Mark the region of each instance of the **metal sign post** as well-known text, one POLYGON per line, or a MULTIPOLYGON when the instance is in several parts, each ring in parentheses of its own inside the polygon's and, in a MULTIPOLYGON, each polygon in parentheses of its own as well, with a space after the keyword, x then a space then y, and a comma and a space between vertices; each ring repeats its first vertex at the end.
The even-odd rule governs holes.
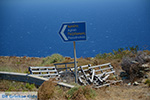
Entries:
POLYGON ((85 22, 76 22, 78 23, 72 22, 74 23, 66 23, 62 24, 61 28, 59 32, 59 34, 63 40, 64 42, 68 42, 73 41, 74 49, 74 63, 75 73, 74 71, 75 75, 75 82, 78 83, 77 68, 77 61, 75 60, 77 60, 76 56, 76 52, 75 41, 79 41, 86 40, 86 35, 85 22))
POLYGON ((76 48, 75 41, 73 41, 74 49, 74 63, 75 67, 74 65, 75 69, 75 83, 78 83, 78 79, 77 76, 78 78, 77 72, 77 68, 76 55, 76 48))

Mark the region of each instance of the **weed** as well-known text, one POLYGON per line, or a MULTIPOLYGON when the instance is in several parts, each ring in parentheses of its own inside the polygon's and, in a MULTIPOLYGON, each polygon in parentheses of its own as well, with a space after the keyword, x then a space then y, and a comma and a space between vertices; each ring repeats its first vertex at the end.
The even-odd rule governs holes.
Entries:
POLYGON ((8 90, 8 91, 12 91, 16 89, 15 88, 14 86, 10 86, 8 90))
POLYGON ((145 85, 146 83, 150 88, 150 79, 148 79, 145 81, 145 85))
POLYGON ((18 69, 7 66, 0 66, 0 71, 12 72, 16 72, 17 70, 18 69))
POLYGON ((96 57, 94 58, 101 59, 112 59, 110 60, 115 59, 122 59, 123 57, 132 53, 132 54, 136 54, 139 49, 139 47, 137 46, 134 47, 135 46, 129 47, 130 49, 129 51, 127 46, 126 49, 122 48, 118 48, 118 50, 113 50, 113 53, 105 53, 101 54, 101 53, 96 55, 96 57))
POLYGON ((25 70, 24 73, 30 74, 29 70, 25 70))
POLYGON ((30 90, 33 90, 35 87, 35 85, 33 84, 26 83, 25 87, 30 90))
POLYGON ((21 64, 21 62, 16 62, 16 64, 21 64))
POLYGON ((56 62, 60 62, 65 60, 65 59, 62 55, 58 54, 54 54, 52 55, 47 57, 43 59, 42 65, 48 65, 56 62))
POLYGON ((68 99, 72 98, 73 95, 75 91, 76 91, 80 88, 79 87, 75 87, 71 89, 67 92, 68 95, 68 99))
POLYGON ((85 100, 94 99, 96 96, 96 92, 93 90, 95 89, 93 89, 89 86, 78 86, 80 87, 75 87, 71 89, 66 93, 68 94, 67 97, 68 95, 67 99, 78 100, 85 100))
POLYGON ((95 58, 100 59, 104 59, 108 60, 111 59, 109 60, 114 59, 119 59, 117 58, 122 59, 123 56, 125 55, 123 51, 118 51, 120 52, 113 50, 113 53, 109 53, 97 54, 95 58))
POLYGON ((32 91, 37 89, 34 84, 32 84, 21 82, 14 81, 4 80, 0 80, 0 91, 31 91, 32 89, 32 91))

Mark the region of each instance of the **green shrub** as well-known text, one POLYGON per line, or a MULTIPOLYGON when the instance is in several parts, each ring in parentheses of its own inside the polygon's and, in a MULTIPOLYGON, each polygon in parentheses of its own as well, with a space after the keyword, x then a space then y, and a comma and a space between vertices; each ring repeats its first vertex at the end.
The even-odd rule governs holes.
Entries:
POLYGON ((56 62, 60 62, 65 60, 65 59, 62 55, 58 54, 54 54, 52 55, 47 57, 43 59, 42 65, 48 65, 56 62))
POLYGON ((10 67, 11 66, 0 66, 0 71, 13 72, 17 72, 18 69, 10 67))
POLYGON ((84 100, 82 99, 86 100, 84 99, 90 100, 95 98, 96 94, 97 93, 93 90, 95 89, 93 89, 89 86, 78 86, 80 87, 75 87, 71 89, 67 92, 68 95, 67 99, 78 100, 84 100))
POLYGON ((58 54, 55 54, 51 55, 51 63, 60 62, 64 60, 64 57, 62 55, 58 54))
POLYGON ((127 46, 126 49, 122 48, 118 48, 118 50, 113 50, 113 53, 105 53, 101 54, 101 53, 96 55, 95 58, 98 59, 105 59, 109 60, 114 59, 121 59, 125 56, 130 54, 134 52, 135 53, 137 53, 138 49, 139 51, 138 46, 134 47, 129 47, 131 48, 129 51, 127 46))
POLYGON ((8 89, 8 91, 12 91, 16 89, 15 88, 14 86, 10 86, 8 89))
POLYGON ((35 87, 35 85, 33 84, 26 83, 25 87, 30 90, 33 90, 35 87))
POLYGON ((25 70, 24 73, 30 74, 29 70, 25 70))
POLYGON ((95 58, 100 59, 110 59, 114 58, 114 55, 111 53, 105 53, 101 54, 102 53, 98 54, 97 54, 95 58))
POLYGON ((67 93, 68 95, 68 99, 69 99, 73 96, 74 92, 78 90, 80 88, 78 87, 73 87, 75 88, 71 88, 67 93))
POLYGON ((145 81, 145 85, 146 83, 150 88, 150 79, 148 79, 145 81))

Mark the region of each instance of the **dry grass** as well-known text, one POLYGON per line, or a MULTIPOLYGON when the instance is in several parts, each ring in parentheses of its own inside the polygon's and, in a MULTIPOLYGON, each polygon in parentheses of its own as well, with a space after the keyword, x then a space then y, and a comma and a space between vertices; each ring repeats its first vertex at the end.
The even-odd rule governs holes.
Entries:
MULTIPOLYGON (((48 82, 44 84, 46 85, 41 86, 39 90, 40 91, 42 90, 44 92, 38 92, 40 93, 37 94, 42 95, 43 98, 38 99, 41 100, 150 100, 150 88, 148 88, 148 86, 143 84, 138 86, 118 85, 112 85, 108 87, 105 87, 97 89, 92 89, 92 91, 90 86, 80 87, 82 86, 67 90, 64 90, 64 88, 57 87, 53 87, 54 85, 52 86, 51 82, 48 82)), ((41 97, 40 95, 39 97, 41 97)))
POLYGON ((80 87, 76 87, 71 89, 67 92, 67 99, 76 100, 90 100, 95 98, 96 97, 96 93, 94 89, 92 87, 88 86, 78 86, 80 87))
POLYGON ((45 81, 40 87, 38 91, 38 99, 41 100, 45 100, 52 99, 54 96, 55 89, 56 83, 53 82, 53 80, 47 80, 49 81, 45 81))
POLYGON ((28 57, 25 56, 23 57, 9 56, 11 57, 5 56, 0 56, 0 71, 16 72, 19 72, 24 73, 28 71, 28 67, 31 66, 36 66, 41 64, 43 59, 43 58, 28 57))
POLYGON ((4 80, 0 80, 0 91, 8 91, 6 92, 11 91, 37 91, 37 89, 34 84, 32 84, 21 82, 14 81, 4 80))
POLYGON ((38 100, 65 100, 65 91, 63 90, 64 89, 58 86, 55 85, 57 85, 54 81, 56 80, 54 79, 49 79, 49 80, 44 82, 40 87, 38 91, 38 100))
POLYGON ((111 86, 106 88, 102 88, 97 90, 96 91, 98 95, 96 98, 96 100, 150 100, 150 88, 148 88, 144 86, 130 86, 119 85, 115 86, 111 86))
MULTIPOLYGON (((27 57, 26 56, 22 57, 20 57, 13 56, 13 57, 4 56, 0 56, 0 71, 16 72, 19 72, 24 73, 28 72, 28 67, 31 66, 42 66, 43 60, 44 58, 27 57)), ((78 64, 78 66, 91 64, 92 65, 97 65, 106 63, 110 62, 109 60, 101 59, 92 58, 88 57, 89 58, 81 58, 83 57, 77 59, 78 63, 77 66, 78 64)), ((61 63, 74 62, 74 59, 67 57, 65 57, 65 60, 61 63)), ((68 64, 67 67, 74 67, 74 64, 68 64)), ((65 68, 65 65, 58 65, 59 68, 65 68)), ((48 64, 50 65, 44 65, 47 66, 55 66, 52 64, 48 64)), ((117 61, 116 63, 114 63, 116 66, 117 61)))

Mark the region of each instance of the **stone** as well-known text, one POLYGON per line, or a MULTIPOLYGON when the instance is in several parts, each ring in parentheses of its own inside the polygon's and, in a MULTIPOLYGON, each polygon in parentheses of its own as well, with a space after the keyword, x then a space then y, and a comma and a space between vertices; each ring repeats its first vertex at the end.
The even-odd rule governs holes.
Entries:
POLYGON ((150 76, 146 75, 145 74, 144 78, 148 78, 150 76))
POLYGON ((143 79, 142 82, 143 83, 145 83, 147 79, 143 79))
POLYGON ((132 84, 130 83, 126 84, 129 86, 132 84))
POLYGON ((68 80, 64 80, 62 81, 66 83, 67 81, 68 80))
POLYGON ((145 68, 149 67, 149 64, 142 64, 142 67, 147 67, 145 68))
POLYGON ((139 85, 140 84, 136 81, 132 84, 135 86, 139 85))

